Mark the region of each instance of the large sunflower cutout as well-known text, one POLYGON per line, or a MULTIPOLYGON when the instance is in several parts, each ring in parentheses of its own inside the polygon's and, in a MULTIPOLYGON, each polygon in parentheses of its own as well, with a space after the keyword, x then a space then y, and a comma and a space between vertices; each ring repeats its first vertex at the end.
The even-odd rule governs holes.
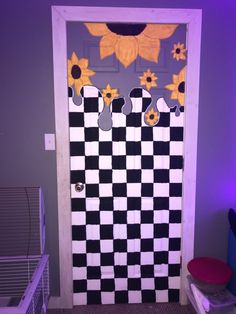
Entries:
POLYGON ((178 75, 174 74, 173 73, 172 80, 173 81, 172 83, 165 86, 165 88, 171 91, 172 91, 170 98, 173 100, 178 100, 179 104, 182 106, 184 105, 185 95, 185 83, 186 71, 186 67, 185 67, 181 69, 178 75))
POLYGON ((143 59, 157 63, 160 50, 160 40, 168 38, 172 35, 179 24, 137 24, 115 23, 84 23, 91 35, 96 36, 101 36, 100 45, 100 57, 103 59, 115 53, 116 57, 126 69, 139 55, 143 59))
POLYGON ((80 94, 80 90, 82 86, 87 85, 92 85, 92 83, 89 78, 91 76, 95 75, 95 72, 89 69, 88 66, 89 62, 88 59, 84 58, 79 59, 76 54, 77 53, 73 52, 71 58, 72 59, 68 59, 68 83, 70 87, 74 86, 77 94, 78 95, 80 94))

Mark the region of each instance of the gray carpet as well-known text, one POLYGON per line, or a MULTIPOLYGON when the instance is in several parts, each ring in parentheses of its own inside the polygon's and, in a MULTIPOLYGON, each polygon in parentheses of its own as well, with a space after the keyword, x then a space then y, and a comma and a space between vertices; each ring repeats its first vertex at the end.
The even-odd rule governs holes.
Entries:
POLYGON ((100 305, 78 306, 75 307, 71 310, 66 309, 62 310, 47 310, 47 314, 96 314, 100 313, 105 314, 123 314, 127 313, 132 314, 151 314, 155 313, 164 314, 195 314, 195 312, 190 305, 186 306, 181 306, 177 303, 151 304, 133 304, 127 305, 129 304, 107 305, 100 305))

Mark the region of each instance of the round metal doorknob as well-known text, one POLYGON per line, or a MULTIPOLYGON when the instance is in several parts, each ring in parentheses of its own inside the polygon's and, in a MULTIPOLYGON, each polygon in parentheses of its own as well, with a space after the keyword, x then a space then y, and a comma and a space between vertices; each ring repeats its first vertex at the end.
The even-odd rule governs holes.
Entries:
POLYGON ((75 184, 75 188, 76 192, 82 192, 84 188, 84 184, 80 182, 79 182, 75 184))

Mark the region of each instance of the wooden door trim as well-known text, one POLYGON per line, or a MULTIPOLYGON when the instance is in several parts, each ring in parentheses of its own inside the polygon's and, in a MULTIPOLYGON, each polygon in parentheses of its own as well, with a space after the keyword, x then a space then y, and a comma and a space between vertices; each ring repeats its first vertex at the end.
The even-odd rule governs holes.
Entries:
POLYGON ((181 251, 182 257, 180 303, 184 305, 187 301, 185 292, 187 269, 187 263, 194 255, 195 198, 196 190, 196 172, 197 150, 198 118, 199 84, 200 60, 201 25, 201 9, 174 9, 105 7, 52 6, 53 63, 54 77, 55 128, 56 136, 57 180, 58 202, 59 253, 60 287, 60 296, 51 298, 50 307, 59 308, 71 308, 73 304, 72 254, 71 219, 70 180, 69 148, 68 111, 67 70, 66 24, 68 21, 92 22, 121 22, 166 23, 179 23, 187 25, 186 44, 188 51, 185 117, 184 136, 184 158, 183 191, 181 251))

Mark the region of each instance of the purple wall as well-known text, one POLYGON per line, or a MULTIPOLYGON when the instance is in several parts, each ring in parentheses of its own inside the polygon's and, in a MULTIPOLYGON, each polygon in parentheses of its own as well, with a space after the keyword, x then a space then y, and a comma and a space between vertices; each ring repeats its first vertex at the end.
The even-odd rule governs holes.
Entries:
POLYGON ((55 152, 44 151, 44 133, 54 133, 53 74, 52 55, 51 20, 51 5, 87 5, 94 6, 99 5, 108 6, 117 5, 122 6, 152 7, 201 8, 203 12, 199 119, 197 178, 195 256, 206 255, 226 259, 228 230, 227 209, 236 205, 236 139, 235 135, 236 101, 236 59, 235 55, 236 49, 235 31, 236 27, 236 4, 234 0, 215 1, 211 0, 161 0, 157 1, 145 0, 120 0, 118 5, 113 1, 78 0, 56 1, 24 0, 19 5, 17 1, 8 1, 1 5, 0 16, 0 36, 1 40, 0 53, 0 82, 1 86, 0 99, 0 186, 39 185, 43 188, 47 210, 47 250, 50 254, 51 262, 51 281, 52 293, 56 295, 59 291, 58 262, 57 198, 56 193, 56 163, 55 152))

